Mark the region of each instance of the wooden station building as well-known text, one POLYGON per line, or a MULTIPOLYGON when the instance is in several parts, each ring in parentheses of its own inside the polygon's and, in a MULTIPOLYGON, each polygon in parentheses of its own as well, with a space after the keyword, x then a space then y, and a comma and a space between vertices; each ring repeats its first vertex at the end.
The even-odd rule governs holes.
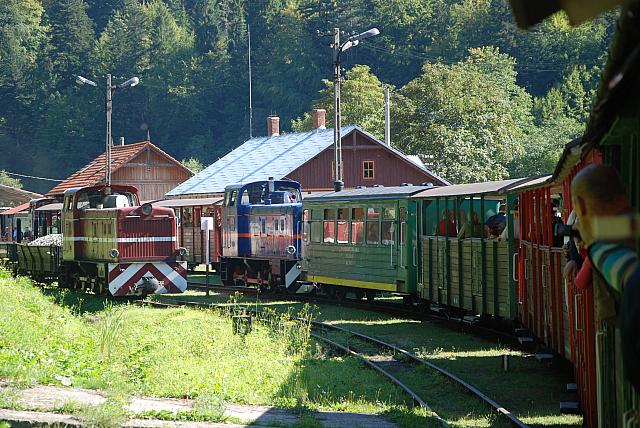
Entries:
MULTIPOLYGON (((117 145, 112 147, 111 154, 111 180, 113 184, 119 184, 132 185, 138 188, 141 201, 150 201, 162 199, 167 192, 191 177, 193 173, 178 161, 149 141, 143 141, 138 143, 117 145)), ((105 174, 105 152, 46 193, 50 197, 60 197, 67 189, 76 187, 97 185, 104 182, 105 174)))
MULTIPOLYGON (((181 219, 180 224, 180 244, 190 250, 190 258, 193 263, 201 263, 206 249, 200 227, 200 217, 205 216, 219 216, 222 196, 227 185, 270 179, 291 179, 300 183, 305 194, 333 189, 333 129, 325 126, 325 110, 314 110, 313 115, 314 128, 310 131, 281 134, 279 130, 279 118, 271 115, 267 120, 267 136, 251 138, 197 174, 165 194, 165 200, 155 203, 174 208, 181 219)), ((381 141, 360 127, 351 125, 342 128, 342 151, 345 188, 381 186, 397 186, 403 183, 445 185, 451 184, 432 172, 415 156, 408 156, 381 141)), ((217 255, 215 239, 211 238, 211 260, 216 261, 217 255)))

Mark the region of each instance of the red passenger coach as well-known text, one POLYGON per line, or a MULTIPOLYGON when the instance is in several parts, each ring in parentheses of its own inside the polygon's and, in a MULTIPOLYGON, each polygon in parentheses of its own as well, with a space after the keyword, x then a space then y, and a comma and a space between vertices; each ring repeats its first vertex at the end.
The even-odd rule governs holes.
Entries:
POLYGON ((562 238, 558 239, 553 236, 554 225, 558 218, 554 214, 554 201, 560 201, 562 197, 561 191, 562 187, 554 184, 546 184, 522 192, 520 196, 521 236, 521 243, 519 254, 522 266, 519 285, 522 307, 522 321, 534 334, 559 354, 566 357, 570 357, 570 347, 565 345, 568 323, 568 305, 565 293, 562 272, 565 263, 562 247, 562 238))
POLYGON ((596 380, 595 329, 593 293, 592 288, 579 289, 571 277, 565 278, 562 273, 567 261, 560 242, 554 234, 554 225, 558 220, 553 212, 556 207, 565 224, 572 210, 571 193, 571 180, 585 165, 601 162, 600 153, 593 151, 584 155, 578 152, 572 154, 571 149, 578 141, 569 145, 560 164, 574 162, 576 166, 568 173, 560 174, 558 170, 552 177, 528 183, 519 190, 520 222, 519 281, 520 320, 529 330, 555 352, 574 363, 576 380, 586 427, 597 426, 596 404, 597 400, 596 380))
POLYGON ((116 185, 108 187, 104 186, 70 189, 65 192, 63 211, 63 269, 67 282, 79 288, 87 288, 100 292, 107 288, 113 296, 171 293, 183 292, 186 288, 186 262, 178 260, 187 253, 184 249, 178 248, 176 218, 172 208, 153 207, 149 204, 139 205, 136 187, 116 185))

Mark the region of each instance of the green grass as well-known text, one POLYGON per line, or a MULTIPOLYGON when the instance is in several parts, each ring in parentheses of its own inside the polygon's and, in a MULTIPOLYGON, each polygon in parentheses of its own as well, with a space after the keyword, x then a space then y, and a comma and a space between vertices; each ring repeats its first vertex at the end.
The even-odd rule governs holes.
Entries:
POLYGON ((318 425, 309 411, 321 409, 384 413, 401 422, 401 426, 429 426, 430 416, 412 409, 405 395, 379 375, 372 372, 357 360, 323 353, 309 346, 309 338, 295 325, 284 322, 274 313, 272 328, 259 324, 246 336, 232 334, 232 320, 216 311, 184 308, 158 309, 133 305, 126 301, 107 301, 103 298, 52 288, 40 289, 24 278, 14 279, 0 269, 0 292, 3 296, 3 310, 0 314, 0 377, 12 385, 13 395, 7 392, 0 402, 16 406, 15 390, 32 385, 47 384, 100 389, 109 400, 101 406, 89 407, 68 403, 56 411, 69 411, 83 418, 86 423, 102 426, 118 426, 127 415, 123 410, 131 395, 185 398, 195 398, 194 411, 175 416, 187 420, 224 420, 219 403, 226 402, 273 405, 297 410, 303 417, 297 425, 301 427, 318 425))
MULTIPOLYGON (((583 419, 578 415, 559 415, 559 402, 576 398, 565 391, 565 384, 572 381, 571 370, 565 366, 549 367, 522 353, 468 334, 452 331, 433 322, 422 322, 397 318, 374 312, 321 304, 317 311, 318 319, 382 339, 415 353, 452 372, 477 387, 504 406, 532 427, 580 427, 583 419), (506 373, 502 370, 501 358, 504 354, 510 355, 510 369, 506 373)), ((456 426, 490 426, 494 423, 489 416, 481 416, 477 413, 459 414, 451 404, 460 405, 451 396, 440 394, 441 388, 435 384, 431 390, 437 393, 429 395, 429 404, 437 411, 448 416, 456 426)), ((212 294, 206 298, 201 292, 188 292, 180 296, 160 296, 161 300, 191 300, 213 303, 223 303, 228 297, 223 294, 212 294)), ((284 299, 280 301, 263 302, 260 306, 280 310, 297 310, 303 304, 284 299)), ((255 302, 255 297, 250 296, 245 299, 249 303, 255 302)), ((479 410, 471 404, 472 409, 479 410)), ((424 382, 428 385, 429 379, 424 382)))

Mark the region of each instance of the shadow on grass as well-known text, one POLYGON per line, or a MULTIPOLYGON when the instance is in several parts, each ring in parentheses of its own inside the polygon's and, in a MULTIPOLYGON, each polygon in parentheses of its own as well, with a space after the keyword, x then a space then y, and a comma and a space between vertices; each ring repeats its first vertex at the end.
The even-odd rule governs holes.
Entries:
POLYGON ((317 352, 301 361, 288 379, 283 381, 276 401, 297 409, 301 415, 325 409, 331 409, 331 412, 316 415, 316 417, 331 426, 380 426, 383 420, 372 418, 371 414, 376 414, 403 427, 422 427, 441 426, 437 419, 424 410, 414 407, 411 399, 399 388, 390 384, 386 378, 370 369, 355 358, 320 354, 317 352))
POLYGON ((566 392, 566 384, 573 381, 573 368, 568 362, 559 359, 553 364, 540 363, 534 358, 495 343, 489 342, 471 335, 453 331, 430 323, 402 322, 385 323, 384 321, 378 323, 369 321, 360 323, 353 320, 344 323, 336 322, 346 328, 365 333, 398 345, 455 374, 478 388, 522 419, 541 419, 540 423, 531 423, 531 426, 572 426, 581 425, 578 417, 559 415, 559 401, 571 401, 576 399, 574 394, 566 392), (510 364, 506 373, 502 366, 502 358, 505 354, 509 355, 510 364), (547 425, 545 420, 554 421, 547 425))
POLYGON ((98 295, 52 286, 46 286, 42 288, 43 294, 52 298, 56 304, 69 308, 74 312, 81 315, 95 313, 103 311, 107 305, 117 306, 129 304, 139 300, 139 297, 132 297, 116 298, 105 295, 98 295))
MULTIPOLYGON (((566 384, 573 381, 572 368, 569 364, 543 364, 505 346, 441 326, 436 322, 423 322, 399 319, 375 312, 321 304, 316 310, 317 318, 356 331, 376 337, 409 350, 453 373, 474 385, 518 416, 528 421, 531 426, 580 426, 581 417, 559 415, 559 402, 575 400, 575 395, 566 392, 566 384), (505 353, 510 356, 510 367, 506 373, 502 367, 502 357, 505 353)), ((464 416, 464 410, 486 414, 486 410, 450 400, 437 394, 443 381, 448 382, 442 377, 438 376, 427 383, 426 391, 436 391, 434 403, 442 402, 452 422, 464 416), (456 406, 463 410, 456 411, 456 406)), ((187 300, 213 304, 226 303, 230 297, 226 294, 208 295, 192 292, 179 296, 160 296, 159 299, 187 300)), ((267 307, 282 311, 297 311, 303 303, 286 301, 286 296, 282 296, 284 301, 259 302, 259 307, 267 307)), ((246 306, 255 306, 256 296, 245 296, 240 303, 246 306)), ((469 400, 471 396, 461 391, 459 395, 469 400)))

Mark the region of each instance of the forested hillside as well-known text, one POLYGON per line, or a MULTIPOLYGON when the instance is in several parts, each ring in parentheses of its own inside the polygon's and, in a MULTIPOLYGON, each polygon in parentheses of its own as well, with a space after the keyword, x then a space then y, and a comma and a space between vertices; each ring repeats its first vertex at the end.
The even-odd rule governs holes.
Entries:
MULTIPOLYGON (((116 94, 114 101, 113 132, 130 142, 142 140, 149 131, 152 141, 180 160, 193 157, 207 164, 248 138, 248 27, 251 32, 253 75, 254 135, 264 135, 266 115, 278 113, 285 131, 309 126, 304 114, 317 105, 332 110, 327 81, 331 76, 331 37, 321 36, 336 26, 350 32, 377 26, 382 34, 345 53, 343 62, 349 80, 344 84, 344 124, 359 123, 379 136, 383 131, 383 85, 392 85, 392 143, 406 152, 418 154, 437 172, 454 181, 483 180, 550 170, 562 145, 581 134, 615 22, 613 12, 572 30, 562 16, 555 16, 528 34, 516 29, 506 0, 1 0, 0 9, 0 169, 62 179, 104 150, 104 74, 114 74, 117 83, 138 75, 142 84, 116 94), (98 88, 74 84, 76 73, 97 81, 98 88)), ((24 181, 27 188, 43 191, 52 186, 46 182, 24 181)))

